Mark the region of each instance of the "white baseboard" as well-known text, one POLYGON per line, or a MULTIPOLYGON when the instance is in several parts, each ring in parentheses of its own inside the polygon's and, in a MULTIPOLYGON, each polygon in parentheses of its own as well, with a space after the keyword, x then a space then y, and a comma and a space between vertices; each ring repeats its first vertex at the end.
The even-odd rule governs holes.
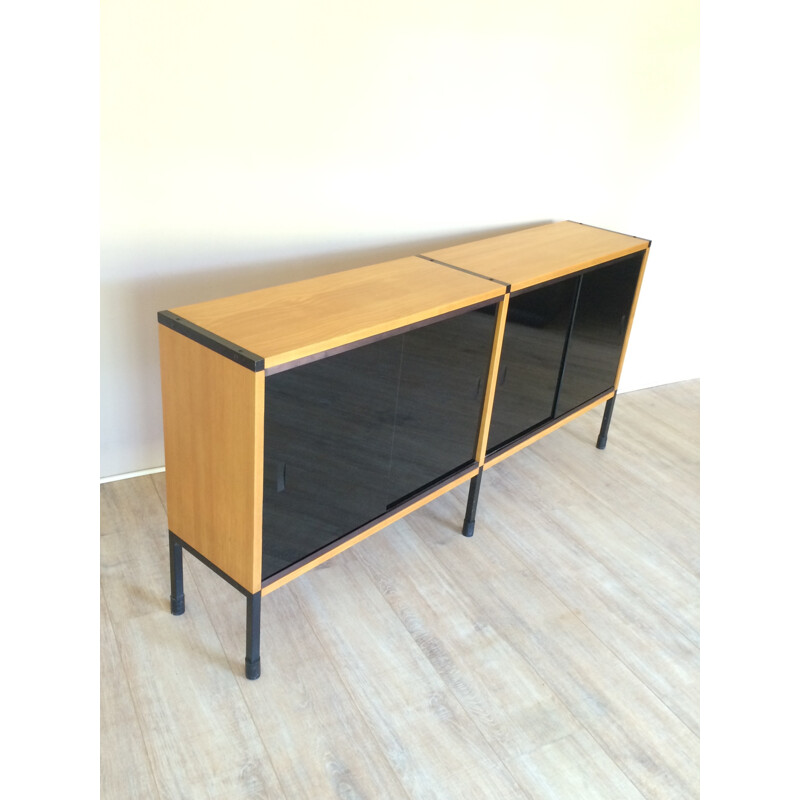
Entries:
POLYGON ((100 484, 136 477, 163 472, 164 472, 166 467, 162 467, 132 472, 118 475, 103 477, 100 478, 100 484))

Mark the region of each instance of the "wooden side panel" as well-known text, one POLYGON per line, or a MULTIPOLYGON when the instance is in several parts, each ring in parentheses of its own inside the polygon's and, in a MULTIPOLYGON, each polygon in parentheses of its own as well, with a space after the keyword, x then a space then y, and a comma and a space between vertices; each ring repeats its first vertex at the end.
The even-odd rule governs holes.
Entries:
POLYGON ((476 457, 479 466, 483 465, 485 458, 494 401, 494 397, 498 375, 501 354, 509 302, 509 297, 507 293, 498 305, 495 333, 487 383, 483 413, 478 437, 476 457))
POLYGON ((618 389, 628 343, 640 291, 642 284, 647 261, 649 254, 649 245, 643 255, 642 263, 629 317, 621 354, 614 385, 615 389, 618 389))
POLYGON ((264 372, 254 373, 172 330, 159 325, 165 446, 168 528, 250 592, 258 591, 260 586, 263 468, 264 372))

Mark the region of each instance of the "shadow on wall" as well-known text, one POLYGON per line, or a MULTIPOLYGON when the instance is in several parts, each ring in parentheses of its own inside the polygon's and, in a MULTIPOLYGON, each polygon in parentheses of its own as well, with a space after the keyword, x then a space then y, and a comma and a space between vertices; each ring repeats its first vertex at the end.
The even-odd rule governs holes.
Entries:
POLYGON ((306 254, 260 260, 253 257, 258 248, 221 248, 199 242, 195 245, 156 248, 147 246, 104 250, 100 298, 101 478, 163 466, 163 434, 162 430, 157 315, 158 311, 417 254, 549 222, 545 220, 500 228, 473 230, 455 235, 430 237, 359 248, 337 247, 328 242, 326 248, 293 244, 291 251, 306 250, 306 254))

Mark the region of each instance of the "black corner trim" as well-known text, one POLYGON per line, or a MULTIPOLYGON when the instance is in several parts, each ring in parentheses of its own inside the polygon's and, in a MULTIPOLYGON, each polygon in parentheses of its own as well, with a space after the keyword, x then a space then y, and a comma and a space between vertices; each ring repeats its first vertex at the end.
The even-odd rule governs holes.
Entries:
POLYGON ((158 311, 158 322, 175 331, 225 357, 255 372, 259 372, 265 369, 264 358, 233 343, 169 311, 158 311))

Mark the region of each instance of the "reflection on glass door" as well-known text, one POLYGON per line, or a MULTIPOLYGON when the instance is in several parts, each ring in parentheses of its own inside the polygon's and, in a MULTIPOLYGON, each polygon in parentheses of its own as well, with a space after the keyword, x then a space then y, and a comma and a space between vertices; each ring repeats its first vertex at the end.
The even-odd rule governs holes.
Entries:
POLYGON ((615 381, 643 257, 640 252, 608 265, 586 272, 582 277, 574 323, 570 338, 561 386, 559 390, 556 414, 561 415, 613 387, 615 381))
POLYGON ((578 280, 571 278, 514 295, 510 297, 488 442, 488 451, 492 451, 549 420, 552 416, 558 381, 578 280))
POLYGON ((401 339, 392 337, 266 377, 265 406, 265 460, 263 518, 263 577, 269 576, 385 512, 401 349, 401 339))
POLYGON ((474 460, 484 400, 496 320, 496 305, 491 305, 412 330, 403 335, 403 352, 390 480, 390 504, 401 500, 474 460))
POLYGON ((467 312, 266 377, 263 521, 263 578, 267 578, 373 520, 404 499, 474 461, 495 327, 496 305, 467 312))

